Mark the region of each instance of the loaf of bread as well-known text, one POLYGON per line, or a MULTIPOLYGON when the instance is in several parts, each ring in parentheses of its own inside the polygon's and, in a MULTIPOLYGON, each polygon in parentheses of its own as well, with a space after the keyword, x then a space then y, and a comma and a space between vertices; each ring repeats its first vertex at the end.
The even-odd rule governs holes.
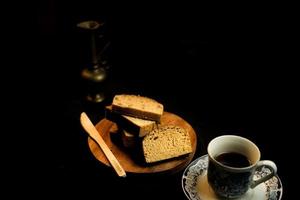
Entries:
POLYGON ((151 163, 168 159, 181 156, 192 152, 192 147, 191 140, 189 134, 186 130, 182 128, 177 126, 173 126, 169 125, 170 126, 162 126, 157 129, 155 129, 145 136, 142 142, 142 146, 145 159, 146 163, 151 163))
POLYGON ((114 122, 119 125, 122 129, 124 129, 132 134, 136 135, 139 137, 143 137, 151 131, 156 127, 156 122, 154 121, 141 119, 129 116, 123 115, 121 115, 112 111, 112 106, 106 106, 105 109, 105 117, 109 120, 114 122))
POLYGON ((131 95, 123 94, 121 95, 115 95, 115 96, 112 103, 112 108, 113 112, 118 112, 116 113, 132 116, 138 118, 160 122, 161 117, 163 113, 164 108, 163 105, 156 101, 150 98, 136 95, 131 95))

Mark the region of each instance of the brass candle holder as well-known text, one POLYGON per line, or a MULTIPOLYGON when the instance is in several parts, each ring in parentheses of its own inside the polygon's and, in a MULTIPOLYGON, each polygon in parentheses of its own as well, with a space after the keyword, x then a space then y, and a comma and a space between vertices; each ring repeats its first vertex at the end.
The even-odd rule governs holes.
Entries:
POLYGON ((92 58, 91 65, 86 68, 83 69, 81 74, 82 78, 86 81, 87 85, 87 94, 86 98, 87 100, 92 102, 99 103, 104 101, 106 97, 105 94, 105 88, 104 90, 105 81, 107 78, 107 72, 101 61, 101 59, 98 55, 97 57, 96 39, 96 32, 103 24, 96 21, 85 21, 78 24, 76 25, 80 28, 85 30, 89 32, 91 39, 91 52, 92 58))

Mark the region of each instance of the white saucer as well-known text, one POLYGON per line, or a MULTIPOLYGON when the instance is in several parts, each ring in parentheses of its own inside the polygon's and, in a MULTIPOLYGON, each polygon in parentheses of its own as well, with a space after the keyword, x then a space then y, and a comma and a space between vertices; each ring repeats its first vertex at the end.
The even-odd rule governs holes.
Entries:
MULTIPOLYGON (((207 177, 208 157, 209 156, 205 155, 199 158, 198 158, 189 164, 185 170, 182 177, 182 187, 185 194, 190 200, 221 200, 221 198, 216 196, 212 189, 207 182, 207 177)), ((249 189, 247 193, 241 197, 233 200, 280 200, 282 196, 283 190, 281 181, 278 176, 274 176, 274 177, 263 183, 262 183, 253 189, 249 189)), ((258 178, 267 174, 271 172, 269 169, 263 167, 255 172, 254 179, 258 178)))

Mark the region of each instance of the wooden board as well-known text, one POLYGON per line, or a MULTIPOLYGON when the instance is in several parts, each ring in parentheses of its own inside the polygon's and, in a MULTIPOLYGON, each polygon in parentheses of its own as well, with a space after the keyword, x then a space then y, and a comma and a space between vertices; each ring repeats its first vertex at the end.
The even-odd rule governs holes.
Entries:
MULTIPOLYGON (((161 125, 174 125, 179 126, 187 130, 190 135, 192 146, 193 152, 186 156, 179 157, 177 158, 159 162, 157 163, 149 164, 141 162, 140 160, 134 157, 135 152, 132 152, 125 148, 118 140, 113 138, 118 138, 117 133, 113 133, 116 128, 116 124, 106 119, 102 119, 96 126, 97 130, 102 136, 104 140, 125 170, 126 172, 139 173, 146 173, 169 172, 174 173, 186 167, 193 158, 196 150, 197 144, 197 137, 195 132, 191 125, 184 120, 180 117, 174 114, 165 111, 161 119, 161 125)), ((105 165, 110 166, 108 161, 102 151, 96 143, 90 138, 88 138, 88 144, 91 151, 95 158, 105 165)))

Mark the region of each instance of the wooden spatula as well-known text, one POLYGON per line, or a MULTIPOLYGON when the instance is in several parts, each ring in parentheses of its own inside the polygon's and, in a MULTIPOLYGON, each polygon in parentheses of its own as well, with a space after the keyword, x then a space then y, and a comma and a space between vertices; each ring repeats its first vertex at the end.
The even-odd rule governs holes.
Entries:
POLYGON ((85 112, 82 112, 80 118, 81 124, 85 130, 89 135, 100 147, 107 158, 109 162, 116 172, 120 177, 126 177, 126 173, 125 171, 116 158, 108 147, 103 139, 85 112))

